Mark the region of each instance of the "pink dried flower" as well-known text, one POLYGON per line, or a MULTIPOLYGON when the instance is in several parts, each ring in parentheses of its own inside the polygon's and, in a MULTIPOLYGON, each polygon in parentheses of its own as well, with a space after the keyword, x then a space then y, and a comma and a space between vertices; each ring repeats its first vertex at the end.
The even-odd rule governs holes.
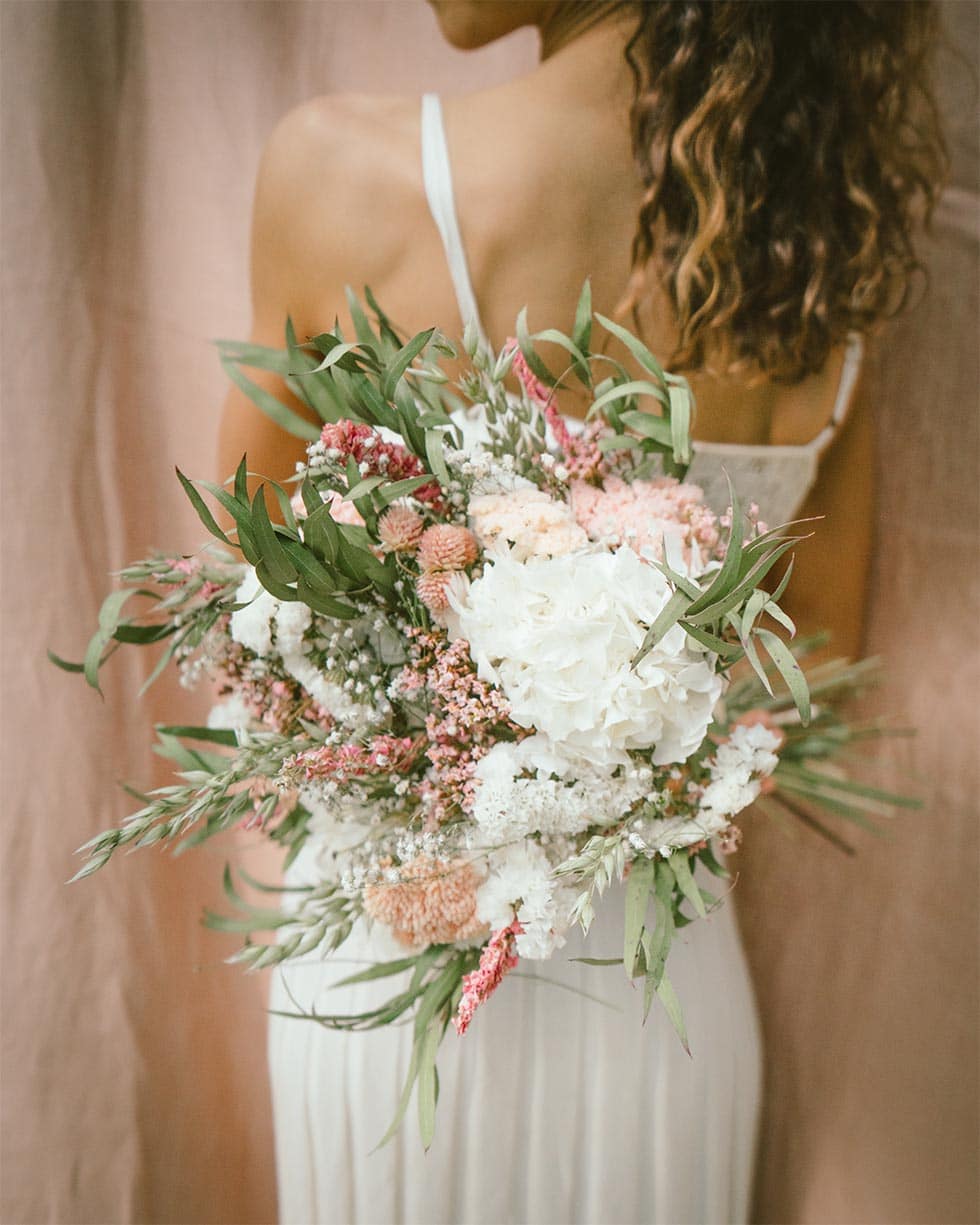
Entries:
POLYGON ((702 490, 698 486, 680 483, 674 478, 664 477, 651 481, 637 480, 629 484, 618 477, 609 477, 602 488, 580 481, 573 482, 570 502, 576 519, 592 539, 628 545, 639 553, 648 552, 658 560, 663 560, 664 535, 672 536, 683 546, 689 563, 699 568, 707 562, 718 544, 718 520, 704 503, 702 490))
POLYGON ((543 408, 553 400, 554 394, 532 372, 516 338, 511 337, 505 342, 504 351, 513 351, 514 355, 512 368, 528 397, 543 408))
POLYGON ((421 574, 416 581, 416 588, 419 598, 430 613, 437 614, 445 612, 450 606, 449 601, 449 593, 453 579, 457 571, 428 571, 421 574))
POLYGON ((592 421, 577 435, 571 432, 557 406, 554 391, 549 390, 531 371, 516 339, 510 337, 505 343, 505 349, 514 351, 513 368, 515 374, 529 398, 541 408, 556 443, 562 453, 569 476, 582 479, 594 479, 605 470, 605 458, 596 443, 604 428, 600 421, 592 421))
MULTIPOLYGON (((384 475, 395 481, 426 475, 426 470, 420 459, 401 444, 385 442, 379 432, 368 426, 345 418, 335 423, 327 423, 321 433, 322 444, 341 462, 353 457, 363 475, 384 475)), ((442 506, 441 490, 437 482, 432 481, 415 490, 412 496, 419 501, 437 506, 442 506)))
POLYGON ((500 984, 506 973, 515 968, 519 960, 515 950, 516 937, 523 933, 523 927, 516 918, 510 925, 495 932, 482 951, 478 968, 462 978, 463 991, 453 1024, 460 1037, 466 1032, 478 1007, 487 1001, 500 984))
POLYGON ((472 532, 467 528, 459 525, 441 524, 429 528, 423 533, 419 547, 419 564, 424 571, 447 571, 463 569, 473 564, 476 560, 479 552, 477 542, 472 532))
POLYGON ((410 632, 412 662, 400 671, 396 683, 401 693, 427 693, 429 709, 425 725, 427 742, 426 755, 430 768, 418 791, 428 810, 425 828, 434 829, 447 820, 471 809, 475 794, 474 769, 504 731, 510 739, 521 740, 530 733, 509 721, 510 708, 501 690, 478 677, 466 641, 461 638, 449 643, 444 635, 417 629, 410 632))
POLYGON ((381 517, 378 524, 378 535, 383 545, 392 552, 411 552, 416 548, 423 533, 424 522, 421 516, 409 507, 400 505, 392 505, 381 517))
POLYGON ((335 522, 355 526, 360 526, 364 524, 364 519, 352 501, 345 501, 343 495, 337 491, 331 489, 327 496, 327 503, 330 508, 330 516, 335 522))
POLYGON ((308 782, 320 779, 330 779, 341 782, 373 774, 400 774, 409 769, 418 755, 419 743, 410 737, 395 737, 387 734, 376 736, 365 746, 354 743, 344 744, 337 747, 324 744, 315 749, 306 750, 288 759, 283 765, 284 775, 300 777, 308 782))
MULTIPOLYGON (((367 885, 363 892, 364 911, 372 918, 389 926, 398 940, 409 946, 453 943, 473 937, 486 928, 476 913, 476 895, 481 879, 473 864, 463 859, 442 860, 422 855, 397 868, 397 881, 367 885)), ((391 867, 389 860, 381 867, 391 867)))

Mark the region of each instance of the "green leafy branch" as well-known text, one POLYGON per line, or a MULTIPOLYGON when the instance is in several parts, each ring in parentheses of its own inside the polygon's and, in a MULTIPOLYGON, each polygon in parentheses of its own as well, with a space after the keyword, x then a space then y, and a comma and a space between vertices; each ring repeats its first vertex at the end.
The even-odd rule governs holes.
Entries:
POLYGON ((810 719, 810 696, 804 675, 790 649, 773 631, 758 624, 762 615, 768 615, 792 634, 796 628, 777 603, 784 592, 793 568, 790 564, 773 593, 767 591, 760 585, 782 556, 804 537, 785 534, 786 528, 771 530, 745 543, 743 537, 747 524, 737 494, 732 490, 732 513, 724 561, 705 589, 664 563, 655 563, 675 587, 674 593, 648 630, 632 664, 636 666, 677 623, 693 640, 720 657, 727 668, 745 656, 769 695, 773 694, 768 674, 760 659, 760 650, 765 652, 786 683, 804 725, 810 719))
POLYGON ((634 477, 645 477, 659 472, 682 478, 692 460, 691 431, 694 403, 688 380, 666 371, 647 347, 638 338, 616 322, 592 310, 591 285, 586 280, 578 302, 571 336, 551 327, 532 334, 528 328, 526 307, 517 318, 517 342, 530 370, 547 388, 562 389, 564 376, 555 376, 535 347, 542 343, 559 346, 569 357, 568 369, 591 394, 592 400, 587 419, 601 415, 613 432, 599 441, 601 451, 630 451, 635 459, 634 477), (597 321, 606 333, 621 342, 645 374, 640 379, 613 356, 592 350, 593 321, 597 321), (597 383, 593 371, 596 365, 610 365, 615 373, 597 383))
POLYGON ((339 325, 300 344, 291 319, 286 322, 286 350, 222 340, 216 342, 226 374, 262 412, 288 433, 307 441, 317 440, 321 429, 250 379, 244 370, 251 367, 270 371, 282 377, 288 390, 302 401, 322 424, 347 419, 395 431, 417 457, 430 464, 433 474, 440 479, 439 457, 433 455, 442 434, 452 424, 444 409, 440 388, 448 379, 437 363, 438 357, 456 357, 456 349, 441 332, 431 327, 404 342, 367 287, 364 296, 376 319, 373 324, 349 287, 346 296, 357 339, 348 343, 339 325))
POLYGON ((268 733, 256 734, 240 746, 234 732, 205 728, 173 728, 160 726, 155 751, 179 764, 181 782, 159 788, 139 797, 147 801, 143 807, 126 817, 120 827, 104 831, 78 848, 78 853, 86 856, 86 864, 70 879, 77 882, 101 869, 121 847, 139 848, 180 839, 175 849, 178 853, 237 823, 253 809, 253 801, 244 785, 255 777, 275 777, 284 761, 301 747, 296 741, 268 733), (191 738, 238 750, 232 757, 191 748, 182 743, 182 738, 191 738))
POLYGON ((151 646, 164 641, 166 646, 151 673, 141 687, 141 694, 158 678, 171 659, 194 651, 223 614, 235 608, 234 593, 241 579, 241 570, 229 556, 206 558, 207 564, 192 577, 167 569, 167 558, 150 559, 132 564, 121 572, 125 586, 109 594, 100 606, 97 628, 90 640, 81 664, 68 661, 48 650, 49 661, 66 671, 83 673, 88 684, 101 693, 99 675, 102 668, 121 645, 151 646), (151 603, 133 615, 123 615, 134 596, 151 603), (174 590, 165 595, 144 585, 147 581, 175 584, 174 590), (205 582, 210 583, 211 593, 205 600, 198 598, 205 582))
POLYGON ((412 1051, 407 1075, 394 1119, 377 1147, 383 1146, 395 1135, 404 1118, 415 1089, 420 1131, 424 1147, 428 1150, 433 1140, 439 1088, 436 1060, 439 1047, 461 998, 463 976, 478 967, 480 949, 460 949, 444 945, 432 945, 418 955, 373 965, 334 984, 338 988, 410 973, 408 984, 378 1007, 360 1013, 341 1015, 299 1009, 295 1012, 277 1012, 273 1015, 312 1019, 329 1029, 350 1032, 380 1028, 410 1016, 413 1026, 412 1051))
POLYGON ((235 887, 230 866, 226 865, 223 876, 223 891, 240 917, 228 917, 209 910, 205 912, 204 925, 215 930, 245 934, 246 938, 242 947, 228 961, 243 964, 251 971, 279 964, 288 959, 302 957, 320 949, 322 956, 334 951, 346 940, 360 911, 357 901, 342 892, 338 885, 325 880, 315 886, 272 886, 259 882, 239 868, 239 875, 252 888, 265 893, 300 893, 300 901, 293 910, 265 909, 255 906, 242 897, 235 887), (284 935, 274 943, 255 942, 252 937, 258 932, 281 931, 284 935))

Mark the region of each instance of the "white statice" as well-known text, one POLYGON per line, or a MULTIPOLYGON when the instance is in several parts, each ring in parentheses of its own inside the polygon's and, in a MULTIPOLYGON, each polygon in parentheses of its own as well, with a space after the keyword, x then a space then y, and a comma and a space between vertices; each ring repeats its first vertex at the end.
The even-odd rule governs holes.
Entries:
POLYGON ((589 545, 589 538, 584 530, 576 521, 569 506, 551 497, 545 492, 532 486, 507 493, 479 495, 471 498, 468 509, 472 529, 483 550, 493 553, 509 548, 515 559, 522 561, 533 556, 559 556, 581 550, 589 545))
POLYGON ((697 814, 691 818, 679 817, 647 820, 636 830, 646 845, 668 856, 673 849, 689 846, 717 835, 727 828, 733 818, 757 798, 761 789, 761 780, 772 773, 778 762, 776 751, 781 743, 780 735, 761 724, 751 726, 739 725, 734 728, 729 740, 720 745, 709 765, 710 780, 701 795, 697 814))
POLYGON ((497 556, 473 582, 458 609, 461 629, 481 678, 499 685, 509 701, 512 719, 521 726, 533 728, 600 767, 626 763, 628 750, 653 748, 652 761, 658 765, 684 761, 702 743, 723 685, 710 656, 676 624, 634 669, 631 662, 649 627, 672 595, 666 578, 626 546, 614 552, 531 558, 522 563, 509 554, 497 556))
POLYGON ((207 726, 212 729, 233 731, 239 736, 253 725, 255 721, 254 714, 238 692, 232 692, 224 699, 213 706, 208 715, 207 726))
POLYGON ((487 878, 477 892, 477 915, 494 931, 509 925, 515 916, 525 929, 516 939, 516 951, 520 957, 536 960, 546 959, 564 944, 576 890, 552 877, 552 866, 541 847, 530 841, 522 841, 492 852, 489 857, 487 878))
POLYGON ((253 568, 249 567, 236 593, 235 602, 244 606, 232 613, 230 620, 230 632, 233 640, 262 658, 268 657, 272 650, 274 621, 280 602, 262 587, 253 568))
POLYGON ((534 832, 576 834, 593 825, 604 825, 619 819, 650 790, 652 774, 647 768, 630 765, 623 767, 597 767, 584 758, 568 754, 566 746, 556 745, 539 733, 518 744, 499 741, 477 765, 474 775, 476 790, 471 816, 489 846, 534 832))
POLYGON ((776 752, 782 742, 779 734, 761 724, 735 726, 727 742, 719 746, 710 767, 711 780, 703 792, 700 803, 701 812, 719 818, 729 818, 741 811, 756 799, 760 791, 761 779, 770 775, 778 763, 776 752))

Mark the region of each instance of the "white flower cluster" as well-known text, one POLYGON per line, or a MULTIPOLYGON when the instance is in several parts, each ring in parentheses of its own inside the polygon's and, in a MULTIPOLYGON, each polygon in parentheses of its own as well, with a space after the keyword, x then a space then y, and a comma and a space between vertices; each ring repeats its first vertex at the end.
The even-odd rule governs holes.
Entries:
POLYGON ((516 939, 516 950, 519 957, 538 960, 547 959, 557 949, 563 946, 577 890, 552 877, 552 865, 542 848, 532 841, 522 841, 489 853, 487 878, 477 892, 477 914, 493 931, 508 926, 516 916, 525 931, 516 939))
POLYGON ((776 752, 781 742, 780 735, 761 724, 735 726, 727 743, 720 745, 710 766, 711 780, 701 798, 700 806, 702 811, 716 817, 732 817, 757 799, 760 791, 760 780, 771 775, 778 762, 776 752))
POLYGON ((532 486, 504 494, 485 494, 471 498, 469 506, 470 524, 483 549, 493 552, 509 547, 514 560, 523 561, 533 556, 559 556, 584 549, 589 545, 589 539, 583 528, 578 525, 569 506, 550 497, 547 493, 532 486))
POLYGON ((723 685, 710 656, 675 625, 634 669, 631 663, 649 627, 672 595, 667 580, 626 546, 614 552, 530 558, 524 563, 505 553, 488 563, 457 606, 461 632, 468 641, 481 678, 499 685, 509 702, 513 720, 521 726, 533 728, 576 755, 605 768, 627 763, 627 750, 652 748, 656 766, 683 761, 702 743, 723 685))
POLYGON ((666 856, 674 849, 689 846, 719 834, 728 827, 732 818, 754 801, 760 793, 761 779, 771 774, 778 761, 776 751, 781 743, 779 735, 762 725, 736 726, 727 742, 721 745, 709 765, 711 780, 701 794, 697 816, 646 820, 635 827, 638 849, 655 849, 666 856))
POLYGON ((652 771, 633 765, 609 768, 597 767, 582 757, 569 754, 539 733, 519 743, 498 742, 478 764, 474 776, 478 785, 471 815, 489 846, 534 832, 549 834, 577 834, 591 825, 607 824, 618 819, 650 791, 652 771))
MULTIPOLYGON (((349 726, 360 726, 377 720, 386 713, 356 700, 358 680, 350 675, 343 685, 335 684, 309 659, 314 643, 309 638, 314 619, 311 609, 300 601, 280 601, 261 587, 254 570, 250 568, 236 593, 236 602, 245 605, 231 615, 230 634, 234 640, 264 659, 278 657, 283 667, 310 695, 313 699, 339 722, 349 726)), ((337 628, 337 635, 354 640, 354 629, 349 625, 337 628)), ((356 674, 361 667, 360 660, 347 663, 345 670, 356 674)))

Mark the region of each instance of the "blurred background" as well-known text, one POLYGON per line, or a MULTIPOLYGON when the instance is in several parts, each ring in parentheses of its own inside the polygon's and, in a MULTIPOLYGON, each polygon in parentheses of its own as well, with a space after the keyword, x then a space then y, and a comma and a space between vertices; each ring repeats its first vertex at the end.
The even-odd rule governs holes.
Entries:
MULTIPOLYGON (((131 810, 117 782, 164 783, 167 771, 148 751, 152 721, 190 721, 200 703, 164 681, 137 705, 133 696, 152 661, 121 656, 106 674, 105 700, 46 663, 45 647, 79 659, 112 570, 156 546, 195 549, 202 534, 173 476, 173 466, 210 478, 224 380, 211 339, 248 334, 248 220, 259 153, 279 116, 313 94, 344 92, 470 91, 526 70, 536 61, 535 37, 523 33, 469 56, 444 46, 423 0, 6 0, 0 5, 2 138, 3 680, 2 1221, 6 1223, 273 1223, 276 1214, 264 1040, 265 981, 223 964, 235 941, 199 928, 202 907, 216 904, 225 847, 177 860, 151 850, 69 889, 73 848, 131 810)), ((947 0, 939 76, 954 176, 923 250, 931 281, 922 302, 873 347, 869 397, 879 423, 879 509, 867 650, 887 658, 889 682, 875 704, 920 735, 888 745, 879 773, 908 780, 927 801, 922 813, 898 817, 888 841, 862 837, 858 859, 846 859, 822 842, 757 822, 748 831, 737 900, 768 1041, 767 1087, 755 1215, 761 1223, 971 1222, 977 1219, 977 925, 978 321, 977 3, 947 0)), ((261 852, 245 843, 238 856, 253 863, 261 852)))

